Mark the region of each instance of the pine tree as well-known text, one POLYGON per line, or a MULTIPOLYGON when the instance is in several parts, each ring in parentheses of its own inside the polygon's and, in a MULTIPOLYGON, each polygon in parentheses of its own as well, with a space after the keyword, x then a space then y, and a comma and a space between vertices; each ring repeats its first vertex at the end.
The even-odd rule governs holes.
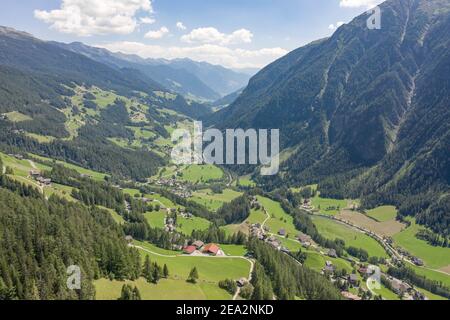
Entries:
POLYGON ((167 279, 169 276, 169 272, 168 268, 166 264, 164 264, 163 271, 163 277, 167 279))
POLYGON ((145 259, 144 265, 143 268, 142 275, 147 281, 148 282, 153 282, 152 265, 150 261, 148 254, 145 259))
POLYGON ((197 283, 197 282, 199 278, 198 271, 196 267, 194 267, 190 272, 188 279, 188 282, 197 283))

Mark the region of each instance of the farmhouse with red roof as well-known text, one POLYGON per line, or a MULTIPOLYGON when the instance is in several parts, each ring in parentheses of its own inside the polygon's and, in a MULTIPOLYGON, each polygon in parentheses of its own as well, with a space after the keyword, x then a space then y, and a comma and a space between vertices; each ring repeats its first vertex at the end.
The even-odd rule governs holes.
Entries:
POLYGON ((214 255, 217 255, 220 249, 216 244, 209 244, 205 246, 203 250, 203 253, 214 255))
POLYGON ((183 251, 186 254, 191 254, 193 253, 198 249, 194 246, 188 246, 184 248, 183 251))

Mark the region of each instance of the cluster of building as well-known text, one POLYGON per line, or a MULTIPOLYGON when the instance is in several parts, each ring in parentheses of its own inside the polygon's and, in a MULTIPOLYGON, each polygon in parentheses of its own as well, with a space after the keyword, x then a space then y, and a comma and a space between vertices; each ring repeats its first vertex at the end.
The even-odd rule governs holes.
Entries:
POLYGON ((31 177, 37 181, 41 186, 51 186, 52 182, 53 181, 49 178, 46 178, 42 176, 41 172, 38 170, 31 170, 29 173, 31 177))
POLYGON ((187 184, 183 182, 173 178, 159 178, 154 184, 158 186, 162 186, 170 188, 170 191, 178 196, 182 198, 189 198, 192 196, 192 192, 187 184))
POLYGON ((399 254, 404 258, 409 260, 413 263, 418 266, 424 266, 424 264, 423 260, 410 254, 408 251, 400 247, 397 247, 396 249, 399 254))
POLYGON ((191 255, 202 255, 221 256, 225 256, 225 254, 220 248, 217 244, 206 244, 203 242, 198 240, 189 245, 185 246, 183 249, 184 254, 191 255))
POLYGON ((176 227, 174 219, 169 217, 166 217, 165 220, 165 231, 168 232, 174 232, 176 231, 176 227))

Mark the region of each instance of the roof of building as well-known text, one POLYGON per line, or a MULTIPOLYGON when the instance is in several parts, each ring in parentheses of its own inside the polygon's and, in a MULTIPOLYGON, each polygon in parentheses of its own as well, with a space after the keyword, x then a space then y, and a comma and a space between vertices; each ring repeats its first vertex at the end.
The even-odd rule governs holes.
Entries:
POLYGON ((183 251, 188 254, 191 254, 197 250, 198 249, 194 246, 188 246, 184 248, 183 251))
POLYGON ((217 254, 220 249, 216 244, 209 244, 205 246, 203 251, 208 253, 217 254))
POLYGON ((204 242, 203 242, 199 240, 198 240, 194 242, 193 243, 192 245, 198 248, 200 248, 204 246, 204 242))

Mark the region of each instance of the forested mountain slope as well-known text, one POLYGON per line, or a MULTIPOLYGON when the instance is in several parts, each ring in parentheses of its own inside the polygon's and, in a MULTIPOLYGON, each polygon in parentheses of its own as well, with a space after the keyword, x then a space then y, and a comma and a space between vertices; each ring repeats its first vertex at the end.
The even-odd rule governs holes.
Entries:
MULTIPOLYGON (((296 50, 267 67, 254 77, 245 91, 229 108, 214 115, 208 122, 222 128, 244 127, 267 128, 281 128, 281 143, 284 148, 292 147, 295 152, 283 165, 282 180, 298 183, 320 182, 323 195, 345 197, 362 197, 364 206, 373 206, 380 203, 390 203, 400 206, 401 214, 418 214, 419 220, 444 233, 449 233, 449 207, 450 163, 448 152, 450 145, 449 81, 450 25, 450 2, 441 0, 389 0, 381 5, 382 25, 381 30, 369 30, 366 25, 368 15, 364 14, 338 29, 331 38, 325 39, 296 50)), ((279 185, 281 180, 270 178, 265 185, 279 185)))

